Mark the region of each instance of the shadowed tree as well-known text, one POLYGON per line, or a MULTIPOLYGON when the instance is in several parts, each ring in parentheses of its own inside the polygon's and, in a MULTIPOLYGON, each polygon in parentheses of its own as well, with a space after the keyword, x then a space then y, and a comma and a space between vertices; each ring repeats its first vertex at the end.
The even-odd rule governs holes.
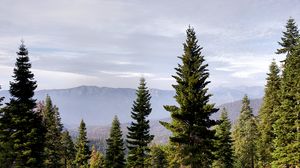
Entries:
POLYGON ((3 145, 7 149, 9 149, 4 156, 5 165, 8 167, 20 167, 24 168, 29 167, 41 167, 43 162, 44 134, 44 129, 41 118, 33 109, 35 108, 37 100, 33 99, 34 91, 37 87, 36 82, 34 79, 34 74, 30 71, 31 65, 29 62, 28 52, 22 40, 22 42, 17 53, 18 56, 16 62, 14 70, 13 80, 10 84, 10 88, 9 90, 12 97, 7 105, 3 110, 1 116, 1 134, 0 138, 1 146, 3 145))
POLYGON ((69 132, 66 130, 62 132, 62 136, 61 140, 62 144, 62 155, 64 166, 66 168, 71 168, 75 167, 74 163, 75 157, 76 152, 74 144, 70 135, 69 136, 69 132))
POLYGON ((137 97, 133 104, 131 115, 132 119, 134 120, 128 128, 127 142, 128 144, 127 146, 129 150, 127 161, 127 167, 141 168, 145 167, 145 163, 147 156, 148 158, 149 149, 148 145, 152 140, 154 136, 150 135, 150 131, 149 120, 145 118, 152 112, 150 101, 151 97, 144 78, 140 78, 140 84, 136 93, 137 97))
POLYGON ((108 147, 106 150, 105 165, 106 167, 113 168, 120 168, 125 167, 125 158, 124 149, 125 151, 123 139, 119 120, 118 119, 116 115, 113 120, 112 125, 110 132, 110 137, 106 140, 108 147))
POLYGON ((231 131, 230 133, 231 127, 231 123, 228 117, 228 114, 225 108, 223 108, 220 119, 220 124, 216 126, 215 131, 216 129, 216 137, 217 139, 215 141, 216 150, 214 154, 216 159, 213 164, 213 167, 216 168, 232 168, 233 166, 233 141, 231 137, 231 131))
POLYGON ((88 143, 87 137, 86 126, 83 120, 81 120, 79 128, 79 135, 76 142, 76 153, 75 162, 76 166, 80 168, 84 168, 88 167, 88 161, 90 157, 90 153, 88 143))
POLYGON ((45 147, 44 151, 45 159, 44 163, 45 167, 49 168, 53 168, 60 167, 62 164, 61 160, 62 154, 62 150, 61 152, 62 146, 62 133, 63 125, 61 124, 59 112, 57 107, 53 105, 50 96, 46 96, 45 104, 42 109, 43 122, 46 129, 45 140, 45 147))

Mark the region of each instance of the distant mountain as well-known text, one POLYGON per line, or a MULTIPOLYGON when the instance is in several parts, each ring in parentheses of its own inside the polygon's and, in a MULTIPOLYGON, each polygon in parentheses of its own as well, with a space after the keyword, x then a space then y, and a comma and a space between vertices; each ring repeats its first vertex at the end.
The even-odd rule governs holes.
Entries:
MULTIPOLYGON (((57 89, 36 91, 35 96, 36 100, 44 100, 47 94, 51 96, 53 103, 58 105, 62 120, 65 125, 78 125, 82 117, 88 126, 98 125, 107 125, 111 123, 114 115, 117 115, 122 123, 127 123, 131 121, 130 113, 133 102, 135 98, 135 90, 128 88, 114 88, 90 86, 82 86, 68 89, 57 89)), ((210 101, 218 105, 239 100, 247 93, 250 98, 261 98, 263 94, 263 87, 238 87, 233 89, 231 88, 219 87, 208 91, 213 94, 210 101)), ((155 120, 169 117, 169 113, 163 109, 163 105, 171 105, 176 104, 173 97, 176 92, 168 90, 151 89, 150 91, 152 97, 151 102, 153 110, 149 117, 151 120, 155 120)), ((9 97, 8 91, 0 90, 0 96, 5 96, 7 102, 9 97)))
MULTIPOLYGON (((220 116, 220 112, 223 107, 225 107, 227 109, 231 122, 237 121, 236 120, 240 113, 242 104, 242 100, 241 100, 229 103, 227 103, 219 106, 217 107, 221 109, 220 110, 217 114, 212 117, 217 118, 220 116)), ((253 111, 253 113, 256 117, 258 114, 258 112, 261 106, 262 101, 261 97, 260 99, 251 99, 250 101, 250 105, 253 111)))
MULTIPOLYGON (((153 142, 156 143, 163 144, 167 142, 168 142, 168 138, 171 134, 171 132, 164 128, 159 122, 160 121, 171 121, 170 117, 165 119, 155 120, 150 120, 150 133, 155 136, 153 142)), ((87 129, 89 139, 96 140, 109 138, 108 137, 110 129, 110 125, 106 125, 108 126, 88 126, 87 129)), ((218 106, 218 108, 222 109, 224 107, 227 109, 231 122, 234 123, 239 115, 240 113, 242 102, 241 100, 237 101, 236 101, 218 106)), ((257 115, 262 102, 262 99, 254 99, 250 100, 250 105, 253 110, 254 115, 257 115)), ((68 127, 68 129, 72 134, 75 137, 77 134, 77 126, 73 125, 68 127)), ((126 135, 128 131, 127 130, 127 126, 129 126, 129 123, 124 123, 120 125, 124 136, 125 135, 126 135)), ((218 112, 212 116, 212 118, 217 119, 218 119, 220 115, 220 111, 218 112)))

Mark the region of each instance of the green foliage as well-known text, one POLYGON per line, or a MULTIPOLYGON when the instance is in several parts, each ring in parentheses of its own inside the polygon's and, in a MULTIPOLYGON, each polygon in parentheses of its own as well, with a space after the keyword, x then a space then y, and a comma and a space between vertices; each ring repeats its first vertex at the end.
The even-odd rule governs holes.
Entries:
POLYGON ((74 166, 73 160, 74 162, 76 152, 74 144, 68 131, 66 130, 67 131, 63 131, 61 136, 62 150, 61 148, 62 153, 62 157, 64 165, 65 168, 73 168, 74 166))
POLYGON ((90 153, 88 144, 86 128, 85 124, 83 120, 81 120, 79 128, 79 135, 76 142, 76 152, 75 163, 77 167, 83 168, 88 167, 88 161, 90 157, 90 153))
POLYGON ((177 84, 173 86, 176 91, 175 98, 180 107, 174 106, 164 106, 166 110, 171 113, 172 121, 171 123, 161 122, 161 124, 174 133, 170 138, 170 142, 176 147, 180 155, 181 165, 189 165, 193 168, 200 167, 211 167, 213 159, 213 148, 214 130, 209 129, 217 123, 209 118, 212 114, 218 111, 213 104, 208 103, 211 95, 206 93, 208 89, 206 87, 209 82, 207 80, 209 73, 207 67, 209 65, 204 63, 204 58, 201 54, 201 47, 197 44, 198 42, 193 28, 187 28, 187 38, 184 44, 184 54, 180 58, 182 62, 175 70, 177 75, 173 76, 176 80, 177 84))
POLYGON ((171 168, 180 168, 181 159, 180 159, 178 151, 177 152, 178 147, 176 147, 173 145, 171 145, 170 143, 164 146, 162 146, 163 151, 165 152, 168 164, 168 167, 171 168))
MULTIPOLYGON (((96 150, 94 145, 92 148, 92 150, 90 160, 90 168, 104 168, 104 158, 103 154, 96 150)), ((110 167, 108 168, 112 168, 114 167, 110 167)))
POLYGON ((272 156, 271 154, 274 149, 273 140, 275 137, 272 126, 276 120, 277 118, 275 114, 275 110, 277 109, 280 104, 279 98, 280 82, 280 78, 279 74, 280 70, 275 61, 274 62, 274 59, 269 68, 269 74, 268 72, 267 83, 265 89, 265 93, 260 111, 259 112, 259 121, 258 125, 259 137, 257 143, 257 150, 258 158, 259 162, 258 163, 260 167, 268 167, 272 166, 270 165, 272 161, 272 156))
POLYGON ((233 155, 232 144, 233 142, 231 136, 231 131, 230 133, 231 127, 231 123, 228 117, 228 114, 225 108, 224 108, 221 114, 220 120, 220 124, 215 127, 216 133, 216 138, 215 143, 216 151, 214 152, 216 160, 213 163, 213 167, 216 168, 232 168, 233 166, 233 155))
POLYGON ((242 103, 242 108, 238 120, 234 126, 233 134, 233 138, 234 142, 233 143, 234 149, 235 163, 235 167, 238 168, 242 167, 245 168, 254 168, 256 164, 256 148, 257 130, 256 121, 253 115, 252 110, 250 107, 250 101, 246 95, 244 96, 242 103))
POLYGON ((1 134, 0 138, 1 146, 4 150, 5 154, 1 155, 0 161, 4 161, 0 165, 4 165, 7 167, 23 168, 30 167, 41 167, 43 162, 43 156, 44 128, 42 124, 41 117, 32 110, 36 107, 35 99, 33 99, 34 91, 37 86, 33 74, 30 70, 31 66, 29 62, 28 52, 23 42, 20 46, 14 70, 14 76, 13 74, 14 81, 10 83, 10 93, 12 97, 6 107, 2 109, 0 122, 1 124, 1 134))
POLYGON ((44 156, 45 154, 44 166, 48 168, 53 168, 60 167, 62 164, 61 160, 62 154, 61 150, 62 148, 62 139, 61 134, 63 127, 60 120, 61 120, 60 117, 58 109, 56 106, 53 106, 50 96, 47 95, 45 102, 45 105, 42 107, 41 111, 43 118, 43 122, 46 129, 45 139, 45 143, 44 156))
POLYGON ((137 168, 146 166, 145 165, 145 158, 148 157, 149 148, 148 145, 152 140, 155 137, 149 133, 150 131, 149 120, 146 119, 151 112, 152 111, 150 101, 151 97, 144 78, 140 78, 140 84, 136 93, 137 97, 133 104, 131 115, 132 119, 134 120, 128 128, 127 142, 128 144, 127 146, 129 150, 129 152, 127 160, 127 166, 137 168))
POLYGON ((294 167, 297 165, 299 168, 300 162, 299 158, 300 154, 300 123, 299 125, 300 117, 299 119, 300 113, 300 74, 300 44, 298 44, 293 50, 290 55, 286 58, 282 75, 279 97, 281 104, 276 112, 277 119, 273 125, 275 137, 274 142, 274 147, 275 149, 273 153, 274 160, 271 164, 275 167, 294 167))
POLYGON ((163 147, 158 145, 155 145, 150 148, 150 167, 153 168, 167 168, 168 166, 167 154, 166 153, 163 149, 163 147))
POLYGON ((120 168, 125 167, 125 163, 124 144, 122 136, 121 128, 120 127, 120 123, 116 115, 114 119, 113 118, 112 126, 110 132, 110 137, 106 140, 107 142, 108 147, 106 151, 105 164, 106 167, 113 168, 120 168))
POLYGON ((279 49, 278 48, 276 53, 278 54, 282 54, 286 53, 288 56, 292 51, 295 46, 296 46, 298 42, 298 38, 300 37, 298 28, 293 18, 289 18, 286 25, 286 30, 287 31, 283 32, 283 37, 280 39, 283 41, 277 43, 281 46, 283 47, 279 49))

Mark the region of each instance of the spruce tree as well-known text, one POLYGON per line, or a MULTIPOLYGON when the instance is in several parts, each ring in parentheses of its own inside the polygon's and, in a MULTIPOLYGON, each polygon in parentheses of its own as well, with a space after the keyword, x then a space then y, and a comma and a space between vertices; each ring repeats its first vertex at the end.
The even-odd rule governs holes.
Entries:
POLYGON ((240 114, 238 120, 234 126, 233 134, 233 138, 234 142, 233 143, 234 149, 235 163, 235 167, 238 168, 242 167, 245 168, 254 168, 256 165, 256 148, 257 130, 256 121, 251 108, 250 105, 250 101, 246 95, 245 95, 242 102, 242 106, 240 114))
POLYGON ((214 153, 215 155, 216 160, 214 161, 213 166, 215 168, 232 168, 233 166, 233 142, 231 136, 231 131, 230 133, 231 127, 231 123, 228 117, 228 114, 225 108, 223 108, 220 119, 220 124, 216 126, 215 131, 216 129, 216 138, 217 138, 215 142, 216 152, 214 153))
POLYGON ((106 154, 105 161, 105 166, 111 168, 120 168, 125 167, 125 163, 124 144, 119 120, 118 119, 116 115, 113 120, 112 125, 110 132, 110 137, 106 140, 107 144, 106 154))
POLYGON ((150 135, 150 131, 149 120, 145 118, 152 112, 150 101, 151 97, 144 78, 140 78, 140 84, 137 91, 136 92, 137 97, 133 104, 131 115, 132 119, 134 120, 129 127, 127 127, 128 131, 127 140, 128 145, 127 146, 129 150, 127 161, 127 167, 141 168, 145 167, 145 161, 148 156, 149 150, 148 144, 151 142, 154 136, 150 135))
POLYGON ((66 130, 62 132, 62 136, 61 140, 62 146, 62 156, 64 168, 73 168, 74 166, 75 155, 76 153, 75 147, 71 137, 68 131, 66 130))
POLYGON ((282 48, 278 49, 277 50, 276 54, 285 54, 289 55, 292 51, 295 46, 296 46, 298 42, 297 40, 300 36, 298 28, 293 18, 289 18, 286 25, 286 30, 287 31, 283 32, 283 37, 281 38, 281 42, 278 42, 281 47, 282 45, 282 48))
MULTIPOLYGON (((92 149, 92 150, 90 158, 90 168, 104 168, 104 157, 100 152, 96 150, 95 146, 93 144, 92 149)), ((108 168, 112 168, 114 167, 110 167, 108 168)))
POLYGON ((88 161, 90 157, 90 153, 88 144, 86 128, 85 124, 83 120, 81 120, 79 128, 79 134, 76 143, 76 153, 75 162, 76 166, 80 168, 84 168, 88 167, 88 161))
POLYGON ((6 163, 3 163, 9 167, 20 167, 24 168, 29 167, 41 167, 43 162, 43 155, 44 129, 41 118, 34 110, 37 101, 33 99, 34 93, 37 86, 36 82, 34 79, 34 74, 30 71, 31 65, 29 62, 28 52, 23 42, 22 42, 17 53, 18 57, 17 57, 13 76, 14 80, 10 84, 10 88, 9 90, 12 97, 6 107, 2 114, 1 121, 1 125, 2 129, 0 139, 1 144, 2 144, 10 149, 5 156, 6 163))
POLYGON ((257 150, 259 162, 258 163, 260 167, 270 167, 270 165, 272 161, 272 156, 271 154, 274 149, 273 139, 275 138, 273 131, 272 125, 273 125, 277 118, 275 114, 275 110, 279 107, 280 103, 279 97, 280 83, 280 75, 279 77, 280 70, 275 61, 274 62, 274 59, 269 68, 269 72, 270 71, 267 75, 267 83, 265 87, 265 94, 264 96, 262 105, 259 112, 259 119, 258 128, 259 136, 257 144, 257 150))
POLYGON ((61 150, 62 148, 62 139, 61 141, 62 131, 63 127, 60 121, 60 118, 58 108, 52 104, 52 100, 51 99, 47 94, 44 107, 42 109, 43 122, 46 129, 45 140, 45 146, 44 153, 45 157, 44 166, 48 168, 53 168, 60 167, 62 164, 61 160, 62 154, 61 150))
POLYGON ((167 158, 166 153, 163 149, 163 147, 158 145, 155 145, 150 148, 151 149, 150 154, 150 164, 151 168, 167 168, 168 166, 168 162, 167 158))
POLYGON ((275 137, 274 142, 274 146, 275 150, 273 151, 272 155, 274 159, 272 163, 273 167, 295 167, 300 166, 300 162, 299 158, 300 154, 300 116, 300 74, 300 45, 298 41, 298 44, 286 58, 282 75, 281 83, 280 88, 279 99, 281 103, 279 107, 276 112, 277 119, 273 125, 275 137))
POLYGON ((201 53, 202 48, 197 44, 198 42, 193 28, 189 27, 186 32, 187 36, 186 42, 184 44, 184 53, 180 58, 183 64, 178 64, 178 68, 175 68, 177 76, 173 76, 176 80, 177 84, 173 85, 176 92, 175 98, 179 106, 164 106, 165 109, 171 113, 172 123, 161 122, 162 125, 172 132, 172 136, 170 137, 170 141, 173 145, 178 147, 177 150, 179 152, 182 165, 188 165, 192 168, 203 167, 211 167, 213 159, 213 147, 214 131, 210 128, 216 124, 215 120, 210 119, 210 115, 218 111, 218 109, 214 108, 214 104, 209 104, 209 99, 211 95, 207 93, 207 84, 211 83, 206 79, 209 77, 208 66, 205 62, 204 56, 201 53))

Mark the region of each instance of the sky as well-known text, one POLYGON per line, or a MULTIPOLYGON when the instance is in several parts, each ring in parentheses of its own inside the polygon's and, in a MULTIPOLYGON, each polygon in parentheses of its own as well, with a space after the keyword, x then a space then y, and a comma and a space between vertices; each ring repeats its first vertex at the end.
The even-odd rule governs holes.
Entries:
POLYGON ((149 87, 161 89, 172 89, 171 84, 175 82, 171 76, 175 74, 175 68, 180 61, 177 57, 183 54, 183 43, 186 37, 185 32, 189 25, 194 28, 205 59, 210 73, 210 87, 264 86, 269 65, 273 58, 278 62, 284 59, 284 55, 276 55, 275 52, 285 27, 286 22, 289 17, 293 17, 297 23, 300 23, 300 0, 294 0, 198 0, 125 0, 25 0, 0 0, 0 83, 3 89, 8 89, 20 41, 23 38, 28 49, 33 71, 38 84, 38 89, 54 89, 67 88, 86 85, 135 88, 138 84, 140 77, 145 77, 149 87))

